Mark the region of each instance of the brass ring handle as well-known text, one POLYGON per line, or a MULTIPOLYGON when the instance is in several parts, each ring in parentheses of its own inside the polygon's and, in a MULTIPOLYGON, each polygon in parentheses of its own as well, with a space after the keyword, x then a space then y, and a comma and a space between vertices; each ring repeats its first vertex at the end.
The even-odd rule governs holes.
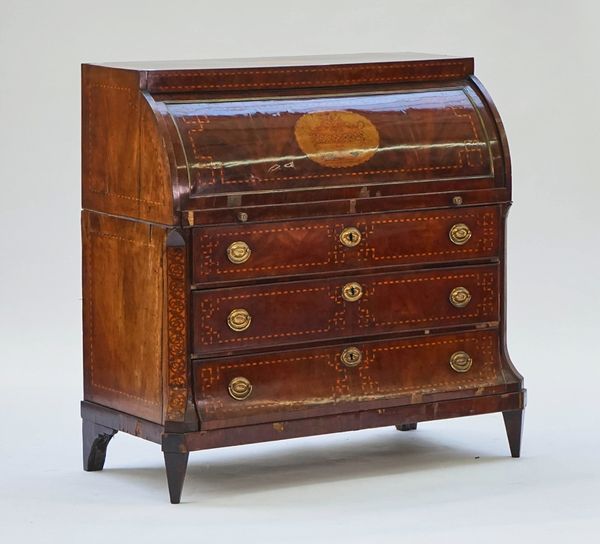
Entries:
POLYGON ((463 245, 468 242, 472 235, 471 231, 467 225, 463 223, 459 223, 454 225, 450 228, 449 235, 450 240, 456 245, 463 245))
POLYGON ((341 361, 345 366, 350 367, 354 367, 358 365, 362 362, 362 353, 358 348, 354 347, 349 347, 344 349, 340 356, 341 361))
POLYGON ((237 264, 241 264, 245 262, 250 258, 251 254, 251 250, 247 243, 240 241, 235 241, 228 246, 227 251, 227 256, 230 262, 237 264))
POLYGON ((229 314, 227 319, 227 323, 230 328, 234 331, 239 332, 246 330, 250 325, 251 321, 251 317, 248 311, 244 309, 233 309, 229 314))
POLYGON ((342 295, 343 299, 349 302, 354 302, 358 300, 362 297, 363 293, 363 288, 359 283, 355 282, 350 282, 343 286, 342 291, 342 295))
POLYGON ((462 373, 466 372, 471 369, 472 363, 472 359, 469 354, 463 351, 457 351, 451 355, 449 363, 452 369, 457 372, 462 373))
POLYGON ((340 240, 343 245, 347 247, 355 247, 361 242, 362 236, 360 232, 357 228, 353 227, 348 227, 343 230, 340 235, 340 240))
POLYGON ((234 377, 230 382, 228 386, 228 392, 232 398, 239 401, 244 400, 249 397, 252 392, 252 386, 251 382, 247 379, 243 377, 234 377))
POLYGON ((450 294, 449 299, 452 305, 458 308, 462 308, 467 306, 472 298, 470 292, 464 287, 457 287, 452 290, 450 294))

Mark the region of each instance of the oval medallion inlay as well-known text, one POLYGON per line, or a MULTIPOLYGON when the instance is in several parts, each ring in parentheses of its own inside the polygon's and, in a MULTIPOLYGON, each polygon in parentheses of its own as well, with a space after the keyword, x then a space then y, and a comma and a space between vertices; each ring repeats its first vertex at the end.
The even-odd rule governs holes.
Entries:
POLYGON ((299 146, 309 159, 323 166, 333 168, 352 167, 365 162, 373 156, 379 147, 379 134, 377 129, 369 119, 362 115, 349 111, 324 111, 304 114, 297 121, 295 127, 295 135, 299 146))

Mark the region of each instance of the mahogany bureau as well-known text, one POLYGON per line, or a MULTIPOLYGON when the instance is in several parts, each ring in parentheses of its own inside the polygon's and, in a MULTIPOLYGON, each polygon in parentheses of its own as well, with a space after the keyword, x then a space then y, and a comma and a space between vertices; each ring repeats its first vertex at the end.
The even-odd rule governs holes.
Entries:
POLYGON ((171 502, 180 502, 189 451, 390 425, 409 431, 422 421, 495 412, 502 412, 513 457, 519 457, 525 390, 506 350, 505 255, 505 220, 511 201, 511 172, 508 148, 501 120, 487 92, 473 74, 473 59, 401 54, 82 66, 82 199, 84 362, 83 457, 85 470, 102 470, 109 440, 119 430, 162 444, 171 502))

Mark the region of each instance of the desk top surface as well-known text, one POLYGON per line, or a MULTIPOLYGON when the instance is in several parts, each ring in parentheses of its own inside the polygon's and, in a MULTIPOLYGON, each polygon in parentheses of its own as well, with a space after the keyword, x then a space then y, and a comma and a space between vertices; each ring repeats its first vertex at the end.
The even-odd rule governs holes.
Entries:
POLYGON ((302 66, 318 66, 356 64, 385 63, 401 63, 431 61, 448 62, 471 59, 471 57, 450 56, 410 52, 397 52, 395 53, 368 53, 323 55, 241 58, 208 59, 204 60, 170 60, 148 61, 112 62, 96 63, 101 66, 138 71, 200 70, 269 67, 302 66))

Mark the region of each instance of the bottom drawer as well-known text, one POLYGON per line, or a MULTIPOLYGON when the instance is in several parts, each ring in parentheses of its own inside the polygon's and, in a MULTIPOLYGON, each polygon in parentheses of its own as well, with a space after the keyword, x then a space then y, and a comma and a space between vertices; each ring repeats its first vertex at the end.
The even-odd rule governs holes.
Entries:
POLYGON ((499 362, 499 345, 497 332, 493 330, 380 341, 363 342, 316 348, 209 360, 194 361, 195 398, 203 429, 272 422, 435 400, 432 395, 454 398, 472 394, 469 390, 504 385, 499 362))

